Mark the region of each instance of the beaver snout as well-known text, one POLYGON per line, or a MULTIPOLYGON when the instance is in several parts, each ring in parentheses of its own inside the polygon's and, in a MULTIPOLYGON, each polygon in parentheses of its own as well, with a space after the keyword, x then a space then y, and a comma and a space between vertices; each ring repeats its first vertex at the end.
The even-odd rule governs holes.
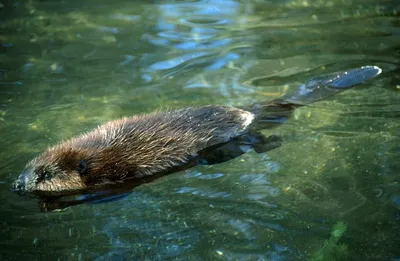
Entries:
POLYGON ((24 181, 23 181, 19 179, 18 179, 12 184, 12 188, 14 192, 20 193, 24 192, 26 188, 25 185, 24 181))
POLYGON ((12 184, 12 188, 15 192, 20 193, 21 193, 25 192, 27 188, 26 186, 28 182, 29 176, 32 171, 30 169, 26 169, 20 174, 16 181, 12 184))

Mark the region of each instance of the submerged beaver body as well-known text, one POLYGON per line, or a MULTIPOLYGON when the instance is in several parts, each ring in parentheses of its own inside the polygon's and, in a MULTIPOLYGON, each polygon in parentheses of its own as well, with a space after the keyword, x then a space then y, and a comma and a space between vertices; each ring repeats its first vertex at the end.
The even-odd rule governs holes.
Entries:
POLYGON ((42 193, 67 193, 102 187, 112 184, 119 184, 127 180, 138 180, 169 173, 199 164, 214 164, 232 159, 251 149, 262 152, 272 149, 280 145, 280 139, 276 136, 265 137, 257 131, 274 127, 286 120, 293 109, 330 96, 378 75, 381 71, 377 66, 365 66, 345 72, 333 74, 301 86, 293 93, 285 96, 281 99, 252 105, 245 108, 237 108, 226 106, 208 106, 147 114, 115 120, 102 125, 90 132, 66 141, 47 150, 28 163, 14 184, 14 190, 19 192, 42 193))
POLYGON ((219 106, 198 107, 166 112, 161 112, 121 119, 112 121, 100 126, 92 131, 62 143, 48 150, 27 164, 26 168, 20 179, 19 189, 29 191, 48 191, 52 192, 84 189, 88 187, 106 185, 112 183, 117 183, 129 178, 140 178, 166 171, 174 167, 188 164, 202 149, 226 142, 244 133, 254 119, 254 113, 230 107, 219 106))

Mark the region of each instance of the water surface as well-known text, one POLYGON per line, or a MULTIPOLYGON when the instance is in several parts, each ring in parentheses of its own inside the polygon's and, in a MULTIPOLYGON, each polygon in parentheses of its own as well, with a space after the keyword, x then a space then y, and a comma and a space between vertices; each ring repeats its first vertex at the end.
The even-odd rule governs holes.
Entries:
POLYGON ((0 156, 0 198, 3 203, 0 213, 0 260, 400 260, 400 186, 399 182, 400 130, 400 68, 400 6, 393 1, 362 0, 344 1, 228 1, 128 1, 124 0, 106 1, 3 1, 0 10, 0 156), (284 146, 265 154, 249 153, 229 162, 213 166, 201 166, 166 177, 137 188, 127 197, 110 203, 81 205, 50 213, 40 213, 35 200, 22 198, 12 192, 9 187, 26 162, 48 146, 114 118, 160 109, 175 108, 193 105, 216 104, 239 106, 276 98, 314 77, 364 65, 379 65, 384 73, 372 81, 329 99, 298 110, 290 121, 273 131, 284 138, 284 146))

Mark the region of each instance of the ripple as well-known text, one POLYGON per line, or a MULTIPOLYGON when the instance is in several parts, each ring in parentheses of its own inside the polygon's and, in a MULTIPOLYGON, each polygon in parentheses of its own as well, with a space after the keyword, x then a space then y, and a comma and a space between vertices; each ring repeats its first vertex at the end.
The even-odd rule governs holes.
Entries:
POLYGON ((185 32, 173 30, 167 30, 159 32, 158 35, 159 36, 166 39, 175 40, 180 42, 184 41, 197 40, 207 40, 212 38, 216 36, 219 32, 218 30, 212 28, 196 27, 192 28, 190 32, 185 32))
POLYGON ((211 20, 209 17, 218 17, 231 16, 236 14, 239 10, 240 4, 234 1, 228 0, 204 0, 192 3, 168 4, 160 4, 159 6, 165 15, 171 17, 179 17, 190 16, 194 21, 198 21, 202 23, 211 21, 216 21, 216 18, 211 20), (194 19, 194 17, 199 17, 199 19, 194 19))
POLYGON ((230 219, 228 222, 235 230, 243 235, 246 239, 251 240, 255 239, 255 233, 253 225, 251 223, 243 221, 244 220, 234 219, 230 219))
POLYGON ((231 197, 231 193, 226 192, 212 191, 208 191, 192 187, 183 187, 175 189, 175 192, 179 194, 188 194, 195 195, 203 197, 214 198, 226 198, 231 197))
POLYGON ((181 43, 176 45, 175 47, 178 49, 186 50, 205 49, 213 49, 218 48, 229 45, 231 42, 232 44, 232 39, 220 39, 222 40, 217 40, 208 42, 204 42, 190 41, 181 43))
POLYGON ((197 177, 200 179, 206 180, 217 179, 224 176, 225 175, 221 173, 218 173, 214 174, 207 174, 199 176, 197 177))
POLYGON ((232 23, 230 20, 226 19, 220 19, 207 17, 203 17, 197 16, 199 17, 191 18, 183 18, 179 21, 183 24, 191 26, 207 25, 208 26, 223 25, 227 24, 232 23))
POLYGON ((185 54, 168 60, 157 62, 151 65, 148 69, 150 71, 154 71, 171 69, 195 59, 206 56, 209 53, 205 52, 196 52, 198 53, 185 54))
MULTIPOLYGON (((171 79, 175 76, 191 71, 195 71, 198 66, 205 68, 205 76, 210 75, 210 72, 219 70, 223 68, 230 69, 225 75, 228 77, 237 77, 237 69, 246 66, 247 62, 242 58, 249 58, 241 54, 248 53, 248 50, 254 48, 254 42, 259 39, 253 35, 249 35, 244 31, 240 31, 237 36, 233 37, 229 30, 239 23, 243 23, 242 19, 239 21, 237 17, 241 12, 241 4, 234 1, 225 0, 221 1, 199 1, 187 3, 175 3, 161 4, 157 5, 160 13, 155 24, 155 33, 146 33, 141 38, 152 45, 164 47, 162 55, 172 58, 161 61, 157 61, 149 66, 141 77, 148 82, 160 79, 171 79), (164 71, 162 75, 152 74, 148 72, 157 73, 157 71, 164 71)), ((205 84, 203 80, 199 82, 195 79, 189 80, 185 87, 190 88, 206 87, 211 85, 205 84)), ((232 88, 237 85, 236 81, 235 84, 231 84, 225 88, 232 88)), ((247 16, 240 14, 241 18, 247 16)), ((225 79, 219 79, 219 83, 225 79)), ((192 76, 197 78, 198 74, 192 76)), ((244 19, 246 22, 251 20, 244 19)))
POLYGON ((245 174, 240 177, 241 184, 251 184, 266 185, 271 183, 267 180, 267 176, 264 174, 245 174))

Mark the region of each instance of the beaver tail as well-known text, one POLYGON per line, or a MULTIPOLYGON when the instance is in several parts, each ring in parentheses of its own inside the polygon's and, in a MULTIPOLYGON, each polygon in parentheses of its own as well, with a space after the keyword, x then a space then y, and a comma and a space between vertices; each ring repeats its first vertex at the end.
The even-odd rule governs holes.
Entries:
POLYGON ((338 72, 311 79, 308 83, 300 85, 292 91, 280 98, 272 101, 253 104, 245 109, 252 112, 256 115, 255 125, 256 125, 263 129, 274 127, 274 125, 284 123, 288 119, 295 108, 301 107, 329 97, 369 80, 379 75, 382 71, 378 66, 365 66, 345 71, 338 72))

